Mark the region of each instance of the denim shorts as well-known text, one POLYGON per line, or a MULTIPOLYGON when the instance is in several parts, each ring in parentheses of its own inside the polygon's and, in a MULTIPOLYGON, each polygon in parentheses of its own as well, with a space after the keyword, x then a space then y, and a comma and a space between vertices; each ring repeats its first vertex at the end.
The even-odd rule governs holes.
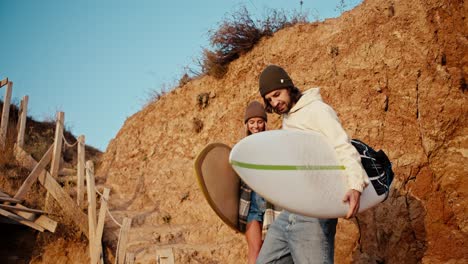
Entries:
POLYGON ((258 195, 253 191, 251 193, 251 201, 247 218, 247 223, 248 223, 254 220, 259 222, 263 222, 263 218, 266 208, 266 202, 262 197, 258 195))

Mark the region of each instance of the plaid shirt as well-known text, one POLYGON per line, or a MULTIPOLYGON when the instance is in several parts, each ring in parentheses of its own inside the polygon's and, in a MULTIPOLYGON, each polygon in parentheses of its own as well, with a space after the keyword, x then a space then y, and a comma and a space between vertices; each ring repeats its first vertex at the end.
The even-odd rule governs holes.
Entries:
MULTIPOLYGON (((240 192, 239 211, 239 228, 241 232, 245 232, 247 224, 247 219, 250 207, 251 199, 251 195, 252 189, 246 184, 241 180, 240 192)), ((276 209, 275 206, 267 201, 266 204, 266 209, 264 213, 262 229, 262 239, 264 239, 267 231, 270 226, 273 222, 275 218, 279 215, 280 211, 277 207, 276 209)))

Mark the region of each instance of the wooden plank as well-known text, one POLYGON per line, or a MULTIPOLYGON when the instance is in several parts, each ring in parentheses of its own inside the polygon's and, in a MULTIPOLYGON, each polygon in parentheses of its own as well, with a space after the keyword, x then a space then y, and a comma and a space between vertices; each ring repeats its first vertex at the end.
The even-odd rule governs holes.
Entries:
MULTIPOLYGON (((17 214, 28 220, 32 221, 37 224, 44 228, 44 229, 54 233, 57 227, 57 222, 44 215, 40 215, 38 218, 35 214, 26 212, 17 212, 17 214)), ((26 208, 26 207, 20 204, 16 204, 15 206, 21 208, 26 208)))
POLYGON ((6 144, 6 137, 9 120, 9 114, 11 99, 12 91, 12 87, 13 83, 12 82, 8 82, 7 88, 6 88, 4 100, 3 104, 2 117, 0 125, 0 149, 4 148, 6 144))
MULTIPOLYGON (((91 263, 95 264, 98 260, 102 259, 102 242, 101 244, 103 232, 106 214, 107 212, 110 189, 108 188, 104 188, 103 195, 101 198, 101 205, 99 213, 98 221, 96 229, 96 232, 94 240, 94 254, 92 258, 91 259, 91 263)), ((90 248, 92 244, 90 242, 90 248)))
POLYGON ((31 187, 36 181, 39 176, 45 169, 47 165, 51 160, 53 152, 53 145, 51 145, 44 155, 31 172, 30 174, 23 183, 15 195, 14 198, 22 201, 31 187))
POLYGON ((55 199, 58 202, 66 216, 73 220, 77 225, 81 232, 85 233, 85 236, 89 237, 88 228, 88 224, 86 219, 86 215, 78 208, 76 204, 73 200, 69 195, 69 194, 65 192, 53 177, 46 170, 45 174, 40 175, 39 180, 40 182, 48 191, 55 199))
POLYGON ((118 245, 116 263, 119 264, 124 264, 127 246, 129 230, 130 230, 132 219, 130 218, 124 218, 120 232, 118 245))
POLYGON ((167 248, 169 249, 160 249, 156 251, 157 257, 157 263, 160 264, 174 264, 174 257, 173 252, 171 248, 167 248))
POLYGON ((42 215, 40 216, 33 222, 39 225, 45 229, 53 233, 55 233, 58 223, 55 221, 44 215, 42 215))
POLYGON ((77 140, 78 140, 78 147, 77 153, 78 151, 77 164, 77 203, 79 206, 83 205, 84 199, 84 192, 85 170, 85 137, 84 135, 80 135, 77 140))
POLYGON ((75 176, 77 175, 77 171, 75 169, 71 168, 61 168, 58 173, 58 176, 75 176))
POLYGON ((60 165, 61 154, 62 150, 63 137, 64 123, 64 112, 57 112, 57 117, 55 134, 53 152, 50 173, 52 177, 57 178, 60 165))
MULTIPOLYGON (((47 189, 59 204, 63 210, 64 214, 72 220, 73 220, 83 234, 88 238, 88 225, 86 215, 77 207, 75 203, 72 199, 61 187, 50 174, 50 173, 45 170, 42 171, 45 172, 41 174, 38 179, 41 184, 47 189)), ((30 155, 21 148, 17 148, 16 153, 18 160, 27 168, 32 170, 37 163, 30 155)))
POLYGON ((0 204, 0 208, 2 208, 11 211, 20 211, 32 213, 41 214, 46 214, 47 212, 41 210, 28 208, 26 207, 18 207, 10 205, 0 204))
POLYGON ((125 262, 125 264, 134 264, 135 260, 135 253, 131 252, 127 252, 125 262))
POLYGON ((93 261, 93 257, 96 253, 95 254, 95 249, 94 244, 96 232, 96 195, 95 188, 94 169, 94 165, 92 161, 86 161, 86 179, 88 203, 88 220, 89 234, 90 248, 89 246, 91 262, 93 261))
MULTIPOLYGON (((15 204, 13 209, 17 209, 18 210, 14 210, 16 214, 24 218, 25 219, 36 223, 37 219, 38 219, 37 215, 29 210, 27 209, 30 209, 18 203, 16 204, 15 204)), ((55 232, 55 230, 53 231, 50 230, 46 227, 38 223, 40 225, 44 228, 52 232, 55 232)), ((38 217, 41 218, 49 218, 46 216, 42 215, 38 217)), ((50 219, 48 219, 51 221, 56 222, 50 219)), ((5 198, 7 197, 3 197, 1 198, 5 198)))
POLYGON ((0 209, 0 215, 2 215, 10 219, 22 224, 30 227, 39 231, 43 232, 44 230, 44 228, 43 228, 37 224, 26 219, 18 215, 11 212, 7 211, 3 209, 0 209))
MULTIPOLYGON (((16 214, 30 221, 35 221, 33 220, 37 219, 37 215, 34 213, 22 211, 17 211, 16 214)), ((25 208, 27 207, 20 205, 22 204, 16 204, 15 206, 19 208, 25 208)))
POLYGON ((21 203, 21 200, 16 199, 12 198, 6 197, 1 196, 0 198, 0 202, 4 202, 17 203, 21 203))
POLYGON ((8 78, 6 78, 0 81, 0 88, 6 85, 7 83, 8 85, 9 80, 8 82, 8 78))
POLYGON ((6 224, 21 225, 21 224, 16 221, 10 219, 6 217, 0 215, 0 224, 6 224))
MULTIPOLYGON (((30 221, 34 221, 36 219, 36 215, 33 213, 21 211, 17 211, 16 214, 30 221)), ((15 199, 13 198, 12 198, 7 194, 0 191, 0 197, 2 198, 6 198, 15 199)), ((26 208, 26 207, 18 203, 13 206, 20 208, 26 208)))
POLYGON ((76 182, 77 178, 77 176, 62 176, 57 179, 58 181, 59 182, 63 184, 67 184, 71 182, 76 182))
POLYGON ((21 110, 19 118, 19 127, 17 141, 17 145, 22 148, 24 145, 24 139, 26 124, 27 118, 28 98, 30 98, 26 95, 27 96, 24 96, 21 102, 21 110))
MULTIPOLYGON (((43 169, 43 173, 39 176, 38 180, 51 194, 60 205, 65 215, 72 220, 73 220, 81 232, 87 237, 89 237, 88 229, 88 225, 86 215, 78 208, 73 200, 61 187, 50 174, 50 173, 43 169)), ((16 159, 25 167, 31 170, 37 165, 37 161, 28 153, 21 148, 17 147, 15 150, 16 159)))
MULTIPOLYGON (((37 219, 37 215, 34 213, 22 211, 18 211, 15 213, 22 217, 30 221, 35 221, 37 219)), ((15 206, 19 208, 28 208, 20 204, 16 204, 15 206)))
POLYGON ((19 147, 15 145, 14 152, 15 158, 18 163, 19 164, 23 167, 28 169, 28 170, 32 171, 37 164, 37 161, 28 153, 22 148, 19 147))

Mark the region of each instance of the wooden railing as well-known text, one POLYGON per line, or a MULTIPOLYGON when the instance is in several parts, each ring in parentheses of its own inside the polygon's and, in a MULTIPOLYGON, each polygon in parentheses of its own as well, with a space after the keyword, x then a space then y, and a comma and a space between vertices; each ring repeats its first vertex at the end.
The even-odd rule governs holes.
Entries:
POLYGON ((7 79, 0 81, 0 88, 6 85, 3 108, 1 115, 2 119, 1 118, 0 129, 0 151, 4 149, 6 145, 6 137, 8 125, 9 117, 10 104, 11 100, 12 90, 13 83, 8 81, 8 79, 7 79))
MULTIPOLYGON (((24 96, 20 104, 18 126, 18 133, 15 146, 15 155, 20 164, 31 171, 14 196, 12 197, 0 191, 0 214, 14 221, 31 227, 37 230, 54 232, 58 223, 46 216, 46 211, 22 207, 21 203, 32 186, 37 180, 47 191, 47 197, 52 196, 61 207, 65 215, 72 220, 80 230, 89 240, 90 264, 103 263, 102 235, 104 230, 106 215, 109 214, 114 222, 121 227, 118 241, 115 264, 134 263, 134 253, 126 254, 128 236, 131 225, 131 218, 123 218, 121 224, 115 220, 108 208, 108 203, 110 195, 110 188, 104 188, 101 194, 95 186, 94 165, 92 161, 85 162, 85 135, 79 136, 76 143, 72 144, 68 143, 63 135, 65 114, 58 111, 57 116, 54 142, 38 162, 28 153, 24 149, 25 142, 24 137, 26 128, 28 101, 28 96, 24 96), (76 201, 64 190, 58 182, 63 149, 77 146, 77 173, 76 177, 77 195, 76 201), (87 193, 88 211, 87 216, 81 209, 84 205, 84 198, 87 193), (97 215, 96 194, 100 195, 100 204, 99 215, 97 215), (50 172, 45 168, 50 164, 50 172), (35 218, 35 213, 41 215, 35 218)), ((0 81, 0 88, 6 86, 0 129, 0 151, 5 148, 13 83, 5 79, 0 81)))

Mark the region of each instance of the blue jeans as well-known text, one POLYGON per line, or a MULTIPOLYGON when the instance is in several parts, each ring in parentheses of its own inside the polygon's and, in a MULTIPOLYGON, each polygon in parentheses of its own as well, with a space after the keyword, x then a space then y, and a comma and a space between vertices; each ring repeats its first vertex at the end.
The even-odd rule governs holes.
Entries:
POLYGON ((308 264, 316 263, 325 264, 334 263, 334 240, 336 229, 337 219, 320 219, 302 216, 285 211, 283 211, 270 227, 256 262, 257 264, 278 263, 285 263, 308 264))
POLYGON ((251 201, 247 218, 247 223, 254 221, 263 222, 263 218, 266 208, 266 201, 254 191, 252 191, 251 194, 251 201))

